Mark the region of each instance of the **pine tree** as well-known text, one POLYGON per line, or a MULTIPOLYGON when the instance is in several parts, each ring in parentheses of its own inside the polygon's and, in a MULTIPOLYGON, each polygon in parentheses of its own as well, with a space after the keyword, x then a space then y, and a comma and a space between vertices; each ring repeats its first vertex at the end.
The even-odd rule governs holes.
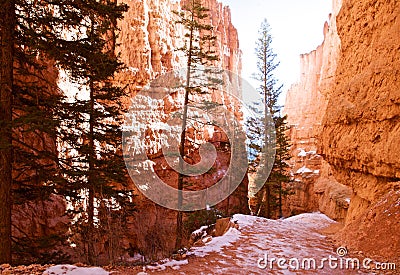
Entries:
POLYGON ((121 127, 125 110, 122 100, 126 95, 124 88, 111 84, 114 74, 122 65, 114 54, 114 48, 109 46, 106 38, 112 21, 105 20, 100 14, 98 18, 91 14, 87 32, 88 44, 94 46, 86 58, 87 67, 82 69, 78 72, 71 71, 70 77, 83 80, 82 85, 87 90, 88 96, 83 98, 77 96, 74 100, 63 103, 65 112, 59 117, 65 119, 61 126, 61 132, 60 139, 66 148, 74 151, 74 153, 64 155, 62 171, 69 181, 68 186, 65 193, 78 208, 86 203, 86 207, 81 208, 81 218, 76 225, 81 234, 81 243, 87 243, 86 253, 88 262, 92 265, 96 264, 96 251, 95 244, 100 232, 106 231, 110 236, 114 233, 110 231, 107 217, 95 214, 102 208, 107 211, 112 211, 123 208, 121 212, 129 213, 133 209, 132 192, 126 189, 127 175, 121 149, 122 143, 122 131, 121 127), (82 192, 87 195, 82 198, 82 192))
MULTIPOLYGON (((203 94, 208 92, 201 89, 205 87, 196 86, 191 79, 195 77, 196 71, 199 67, 210 64, 218 59, 213 48, 215 44, 216 37, 213 33, 213 25, 203 23, 208 16, 209 9, 203 6, 200 0, 189 0, 184 6, 183 11, 175 12, 179 19, 177 23, 182 25, 187 32, 185 35, 185 45, 177 50, 183 52, 187 60, 186 70, 187 70, 183 108, 181 135, 179 146, 179 153, 181 157, 179 160, 179 166, 182 171, 183 163, 187 154, 187 149, 185 145, 187 141, 186 135, 188 120, 188 115, 189 97, 193 94, 203 94)), ((183 211, 177 211, 177 234, 175 246, 177 250, 181 248, 183 235, 183 211)), ((178 174, 178 208, 180 209, 182 205, 182 191, 184 188, 184 180, 185 176, 182 172, 178 174)), ((212 108, 212 106, 207 107, 212 108)))
POLYGON ((0 264, 5 263, 11 263, 11 197, 12 175, 12 137, 11 133, 12 111, 13 68, 14 52, 15 2, 10 1, 2 1, 0 5, 0 35, 1 39, 0 64, 0 168, 0 257, 0 264))
POLYGON ((282 204, 283 197, 290 194, 290 189, 287 185, 291 180, 288 163, 291 157, 290 152, 290 143, 288 135, 286 133, 288 129, 286 120, 286 116, 278 116, 275 118, 276 138, 276 149, 275 162, 269 178, 270 182, 274 183, 275 191, 277 196, 277 200, 276 205, 278 209, 278 216, 279 218, 283 217, 282 204))
MULTIPOLYGON (((51 140, 55 140, 61 125, 59 114, 65 106, 63 99, 56 86, 47 79, 48 71, 53 71, 61 68, 68 71, 79 80, 88 78, 85 74, 89 69, 101 71, 108 61, 96 57, 97 64, 88 62, 93 57, 92 53, 105 46, 99 31, 95 37, 88 37, 84 34, 89 22, 88 18, 95 16, 101 26, 103 35, 116 19, 120 18, 127 7, 108 1, 69 1, 65 0, 47 1, 35 1, 16 0, 12 1, 3 1, 0 6, 1 12, 1 60, 0 145, 1 172, 0 180, 0 262, 11 262, 11 187, 13 186, 13 200, 18 201, 40 197, 48 197, 49 193, 59 192, 61 187, 68 182, 60 171, 60 160, 55 149, 55 144, 49 148, 38 148, 24 141, 31 136, 44 140, 47 136, 51 140)), ((68 113, 71 117, 81 111, 76 109, 75 113, 68 113)))
POLYGON ((263 186, 258 195, 261 196, 261 204, 257 212, 271 219, 274 210, 279 208, 279 216, 282 216, 282 196, 286 194, 282 184, 289 181, 287 166, 287 162, 290 158, 289 153, 290 146, 287 138, 285 134, 286 128, 285 117, 281 117, 278 101, 282 86, 277 86, 277 82, 274 73, 279 64, 276 60, 276 55, 273 51, 272 46, 272 37, 270 33, 270 27, 266 19, 262 23, 259 32, 259 37, 256 44, 257 72, 254 77, 260 84, 258 91, 262 97, 263 102, 256 102, 252 109, 253 109, 255 116, 248 118, 246 124, 250 150, 249 159, 250 171, 255 171, 259 164, 260 159, 259 157, 265 145, 260 140, 268 141, 268 130, 271 126, 267 114, 269 113, 275 125, 276 135, 275 161, 270 176, 263 186))

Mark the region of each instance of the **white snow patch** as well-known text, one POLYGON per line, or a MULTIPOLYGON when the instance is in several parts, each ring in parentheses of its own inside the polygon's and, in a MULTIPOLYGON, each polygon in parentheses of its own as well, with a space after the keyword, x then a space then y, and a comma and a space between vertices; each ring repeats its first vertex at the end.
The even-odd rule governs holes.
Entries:
POLYGON ((212 239, 206 246, 200 247, 196 247, 194 248, 192 253, 190 253, 190 254, 202 257, 206 256, 208 253, 215 252, 219 252, 221 251, 223 247, 229 246, 240 238, 240 231, 234 228, 230 228, 223 236, 212 238, 212 239))
POLYGON ((305 166, 304 166, 300 168, 296 171, 296 174, 310 173, 314 172, 305 166))
POLYGON ((132 257, 124 257, 124 261, 131 262, 131 263, 140 262, 144 262, 145 257, 139 253, 134 253, 134 256, 132 257))
POLYGON ((243 225, 249 226, 253 224, 258 220, 263 219, 256 216, 252 216, 240 214, 234 214, 232 220, 233 222, 237 222, 241 228, 242 224, 243 225))
POLYGON ((306 157, 307 155, 307 154, 304 149, 300 148, 302 149, 299 149, 300 151, 298 155, 300 157, 306 157))
POLYGON ((302 148, 297 149, 301 151, 298 154, 299 157, 306 157, 308 155, 315 155, 316 153, 316 151, 315 150, 307 151, 307 152, 302 148))
POLYGON ((316 213, 306 213, 287 218, 283 220, 283 222, 296 223, 300 223, 306 226, 311 226, 315 228, 320 228, 325 226, 330 223, 337 223, 325 215, 319 212, 314 212, 316 213))
POLYGON ((345 198, 345 201, 350 204, 351 200, 350 198, 345 198))
MULTIPOLYGON (((218 274, 242 274, 244 270, 250 271, 254 269, 254 262, 248 259, 258 259, 267 253, 270 257, 299 258, 313 257, 320 258, 325 258, 332 253, 332 246, 326 241, 326 237, 316 230, 337 222, 332 220, 325 215, 318 212, 316 213, 307 213, 285 219, 273 220, 260 217, 238 214, 233 216, 232 221, 239 225, 239 230, 232 228, 223 236, 212 238, 204 247, 192 247, 187 255, 194 255, 199 257, 203 257, 210 253, 215 252, 218 256, 214 257, 208 261, 200 264, 199 270, 203 267, 214 267, 218 268, 224 265, 218 274)), ((154 270, 157 268, 167 274, 165 262, 157 267, 148 268, 154 270)), ((292 272, 284 272, 281 274, 295 274, 292 272)), ((321 274, 331 274, 328 272, 321 272, 321 274)), ((166 266, 176 266, 171 263, 166 266)))
POLYGON ((43 275, 109 275, 110 273, 99 267, 79 267, 72 265, 57 265, 52 267, 51 267, 44 271, 43 275))
POLYGON ((200 236, 205 237, 207 234, 206 230, 208 229, 208 226, 203 226, 198 229, 192 232, 192 235, 202 235, 200 236))
POLYGON ((187 265, 188 263, 188 259, 179 261, 175 260, 166 259, 161 261, 162 263, 155 266, 151 266, 151 265, 146 266, 146 269, 150 270, 154 270, 163 271, 167 269, 168 266, 174 270, 179 270, 181 265, 187 265))
POLYGON ((313 174, 314 173, 315 174, 319 174, 321 172, 318 170, 314 170, 313 174))

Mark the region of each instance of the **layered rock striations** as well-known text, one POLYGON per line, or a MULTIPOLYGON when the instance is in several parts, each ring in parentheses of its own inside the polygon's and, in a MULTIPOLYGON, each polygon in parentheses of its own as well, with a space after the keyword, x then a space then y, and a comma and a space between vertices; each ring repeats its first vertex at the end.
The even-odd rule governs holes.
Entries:
MULTIPOLYGON (((117 42, 120 45, 116 48, 127 68, 117 76, 116 80, 123 85, 127 85, 132 97, 136 96, 152 80, 174 70, 184 69, 186 65, 186 59, 177 49, 182 47, 185 31, 179 24, 173 23, 177 19, 173 12, 182 10, 185 0, 181 3, 170 0, 124 0, 130 7, 123 20, 119 25, 121 30, 117 42)), ((174 250, 176 234, 176 211, 164 208, 151 201, 138 191, 136 199, 137 211, 130 219, 128 225, 128 236, 123 241, 123 247, 131 252, 125 258, 131 257, 139 253, 153 259, 168 256, 174 250)), ((234 73, 227 76, 234 90, 240 85, 241 57, 237 32, 231 22, 230 9, 214 0, 203 1, 203 5, 210 9, 210 16, 205 20, 214 27, 217 38, 215 50, 219 58, 213 65, 234 73)), ((174 93, 159 100, 149 101, 145 100, 142 105, 138 104, 133 107, 138 110, 138 115, 146 115, 154 121, 153 125, 165 125, 160 128, 155 127, 145 128, 155 146, 148 156, 155 173, 166 183, 176 188, 178 173, 168 165, 157 143, 162 135, 168 134, 169 129, 166 125, 169 115, 181 107, 182 95, 174 93)), ((192 189, 204 189, 219 180, 230 165, 230 152, 225 148, 227 143, 226 136, 216 129, 210 129, 199 136, 189 130, 188 137, 195 141, 209 142, 217 148, 217 158, 212 170, 216 171, 189 180, 192 189)), ((247 213, 247 176, 235 193, 215 207, 227 213, 238 212, 247 213)), ((241 115, 237 108, 237 102, 229 97, 218 94, 212 94, 212 99, 217 102, 223 104, 240 119, 241 115)), ((191 148, 191 156, 195 164, 199 159, 198 148, 191 148)), ((126 105, 131 105, 129 100, 126 105)))
POLYGON ((342 245, 347 245, 350 251, 361 251, 377 260, 399 261, 400 237, 398 230, 400 215, 399 143, 400 135, 400 10, 400 2, 393 0, 364 1, 344 0, 334 2, 334 11, 329 24, 325 24, 325 41, 316 51, 302 56, 303 66, 300 82, 292 87, 288 93, 286 111, 289 123, 293 126, 290 131, 293 142, 294 170, 311 160, 305 152, 316 150, 320 157, 321 163, 309 170, 319 168, 321 175, 313 180, 313 188, 305 188, 301 184, 297 194, 287 205, 289 209, 293 206, 293 201, 305 194, 309 195, 307 200, 297 200, 302 210, 309 210, 311 200, 311 210, 318 209, 334 218, 344 219, 344 229, 336 236, 342 245), (339 211, 333 211, 335 206, 339 211), (331 204, 332 199, 337 203, 331 204))
MULTIPOLYGON (((152 79, 168 71, 185 68, 186 64, 186 60, 178 49, 183 46, 183 38, 186 32, 181 25, 174 23, 177 19, 173 12, 182 10, 185 1, 179 2, 171 0, 124 0, 123 2, 129 5, 129 9, 124 18, 119 24, 120 32, 118 36, 118 44, 117 51, 127 68, 124 74, 120 75, 120 81, 128 84, 131 89, 138 91, 152 79)), ((210 9, 210 15, 207 19, 208 23, 212 25, 216 31, 217 40, 216 51, 219 58, 214 65, 233 72, 240 75, 241 69, 241 52, 239 48, 239 44, 237 31, 231 22, 231 17, 229 8, 214 0, 203 1, 203 5, 210 9)))
POLYGON ((337 18, 338 33, 341 41, 341 48, 334 82, 327 95, 329 99, 322 123, 319 147, 324 157, 332 166, 337 180, 351 187, 353 191, 343 236, 348 244, 356 249, 360 249, 375 257, 399 258, 400 240, 398 229, 400 218, 400 163, 399 158, 400 144, 400 4, 397 0, 360 1, 343 0, 342 8, 337 18))
POLYGON ((300 76, 299 81, 291 86, 287 93, 284 112, 288 115, 287 121, 290 127, 289 134, 292 143, 291 152, 292 158, 291 163, 294 181, 292 190, 294 194, 287 197, 284 203, 285 214, 289 215, 320 210, 337 220, 344 220, 351 192, 350 190, 336 181, 333 176, 330 168, 321 155, 317 154, 318 136, 326 109, 328 103, 329 91, 334 82, 335 73, 340 49, 340 41, 337 31, 336 18, 341 6, 340 1, 333 1, 333 13, 329 15, 329 21, 324 24, 324 42, 311 52, 300 56, 300 76))

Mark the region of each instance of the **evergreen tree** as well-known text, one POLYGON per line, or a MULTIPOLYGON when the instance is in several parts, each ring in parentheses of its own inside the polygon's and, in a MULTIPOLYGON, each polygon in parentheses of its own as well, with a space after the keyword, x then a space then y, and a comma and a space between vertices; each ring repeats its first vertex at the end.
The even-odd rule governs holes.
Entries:
MULTIPOLYGON (((187 32, 185 35, 185 42, 184 46, 178 49, 183 52, 187 60, 186 71, 187 69, 183 109, 181 134, 179 146, 179 153, 181 157, 179 160, 179 166, 182 171, 183 163, 188 153, 186 143, 187 142, 186 135, 188 120, 188 113, 189 99, 190 95, 207 93, 208 87, 200 86, 191 80, 195 78, 196 70, 202 66, 211 64, 218 59, 213 49, 215 45, 216 36, 213 33, 213 26, 203 22, 208 16, 209 9, 203 6, 200 0, 189 0, 184 6, 183 11, 175 12, 179 18, 177 23, 182 25, 187 32), (201 88, 206 88, 205 90, 201 88)), ((183 221, 183 211, 177 211, 177 234, 175 247, 179 250, 182 246, 182 241, 184 228, 183 221)), ((182 194, 184 187, 184 181, 185 175, 179 172, 178 179, 178 208, 181 208, 183 199, 182 194)), ((207 108, 212 108, 213 103, 203 101, 204 106, 208 104, 207 108)))
POLYGON ((261 153, 264 145, 260 140, 268 141, 268 129, 272 126, 266 116, 269 112, 275 125, 276 135, 275 161, 270 176, 263 186, 258 195, 261 197, 261 204, 257 212, 271 219, 274 210, 279 209, 279 216, 282 216, 282 198, 286 193, 283 187, 284 183, 290 181, 287 168, 287 162, 290 158, 289 153, 290 146, 287 138, 285 134, 286 128, 286 117, 282 117, 280 113, 280 107, 278 104, 278 98, 281 93, 282 86, 277 86, 277 81, 274 75, 275 70, 279 64, 276 60, 276 55, 273 51, 272 46, 272 37, 270 33, 270 27, 266 19, 262 23, 259 32, 259 37, 256 43, 257 71, 254 77, 260 84, 258 91, 262 97, 263 102, 256 102, 252 108, 254 112, 255 116, 248 118, 246 122, 250 153, 249 160, 250 171, 255 171, 259 164, 261 153))
POLYGON ((14 54, 15 9, 15 4, 11 1, 2 1, 0 5, 0 37, 1 41, 0 62, 0 168, 0 257, 0 264, 5 263, 11 263, 11 197, 12 175, 12 135, 11 131, 12 113, 13 66, 14 54))
MULTIPOLYGON (((62 96, 55 85, 47 80, 48 72, 60 68, 69 72, 77 82, 81 83, 89 78, 93 79, 94 87, 98 87, 100 81, 105 79, 110 75, 111 67, 116 67, 116 62, 109 59, 103 59, 104 35, 116 20, 121 17, 127 7, 110 1, 81 1, 67 0, 45 1, 10 0, 0 3, 1 61, 0 142, 0 158, 2 168, 0 174, 0 263, 11 262, 11 187, 13 187, 13 197, 16 202, 32 198, 47 196, 51 193, 58 193, 69 181, 62 172, 64 161, 58 158, 55 145, 48 148, 37 148, 22 138, 33 136, 43 140, 47 137, 54 141, 61 127, 61 113, 71 117, 82 112, 79 108, 68 113, 62 96), (94 34, 86 31, 94 26, 98 29, 94 34)), ((105 101, 110 99, 103 97, 105 101)), ((73 140, 74 136, 68 136, 73 140)))
POLYGON ((287 185, 291 180, 288 163, 291 157, 290 152, 290 142, 289 138, 286 134, 288 129, 286 120, 286 116, 278 116, 273 120, 275 121, 276 135, 276 149, 275 162, 269 178, 269 181, 273 184, 275 193, 276 202, 275 204, 278 209, 278 216, 279 218, 283 217, 282 204, 283 197, 290 194, 290 189, 288 185, 287 185))
POLYGON ((87 243, 86 251, 88 262, 92 265, 96 264, 96 251, 95 244, 100 235, 108 232, 110 241, 111 235, 117 233, 110 231, 109 217, 98 214, 102 207, 104 211, 112 212, 117 210, 123 215, 118 218, 125 222, 126 216, 133 210, 132 191, 126 189, 127 175, 121 149, 122 143, 122 131, 121 127, 126 110, 122 101, 126 94, 124 88, 113 85, 112 80, 114 74, 122 65, 114 54, 114 48, 109 46, 110 41, 105 40, 110 30, 111 21, 107 21, 99 15, 99 19, 90 14, 90 23, 87 27, 87 37, 89 44, 94 46, 86 60, 87 67, 82 69, 78 72, 71 71, 70 77, 80 80, 88 95, 84 98, 77 96, 71 101, 65 102, 62 109, 66 113, 61 113, 60 117, 63 121, 59 138, 63 143, 63 147, 74 151, 73 153, 65 154, 62 160, 61 170, 68 180, 68 188, 62 187, 65 193, 79 210, 81 219, 75 224, 81 237, 80 242, 87 243))

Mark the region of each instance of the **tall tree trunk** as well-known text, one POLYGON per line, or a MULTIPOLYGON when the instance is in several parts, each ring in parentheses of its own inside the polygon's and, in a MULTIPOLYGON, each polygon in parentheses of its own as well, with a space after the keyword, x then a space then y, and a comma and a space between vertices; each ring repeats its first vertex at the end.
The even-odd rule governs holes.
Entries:
MULTIPOLYGON (((192 61, 193 41, 194 30, 192 26, 190 30, 189 47, 189 52, 187 66, 187 73, 185 94, 184 105, 183 117, 181 138, 180 142, 179 151, 180 154, 179 165, 181 172, 183 169, 185 150, 186 133, 187 117, 188 107, 190 88, 190 82, 192 61)), ((177 217, 177 233, 175 247, 176 249, 180 249, 182 245, 183 231, 183 214, 181 210, 178 210, 177 217)), ((184 186, 184 175, 181 173, 179 173, 178 178, 178 208, 180 209, 182 205, 183 197, 182 191, 184 186)), ((195 20, 194 19, 194 13, 192 13, 191 21, 195 20)))
POLYGON ((268 183, 266 183, 266 218, 271 218, 271 208, 270 199, 271 195, 270 188, 270 184, 268 183))
POLYGON ((15 18, 15 6, 14 1, 2 1, 0 5, 0 37, 1 41, 0 72, 0 264, 5 263, 11 263, 11 214, 12 202, 11 197, 12 175, 12 130, 11 126, 12 120, 12 92, 13 80, 14 40, 15 18))
MULTIPOLYGON (((265 139, 264 137, 265 146, 267 145, 269 124, 267 117, 268 112, 269 110, 273 116, 272 111, 269 107, 268 105, 271 100, 270 92, 268 88, 267 89, 268 71, 268 66, 267 61, 268 57, 267 55, 267 51, 265 48, 263 57, 264 59, 264 109, 264 129, 265 139)), ((266 218, 271 218, 271 207, 270 203, 271 199, 271 193, 269 181, 265 183, 266 187, 266 218)))
POLYGON ((279 185, 279 218, 282 218, 283 217, 282 204, 282 182, 280 182, 279 185))
POLYGON ((89 135, 89 153, 88 160, 89 164, 88 183, 89 194, 88 195, 88 260, 89 264, 93 265, 97 264, 95 263, 94 236, 94 229, 95 231, 94 222, 94 200, 95 196, 94 179, 94 161, 95 155, 94 132, 94 89, 93 84, 94 83, 90 82, 90 102, 89 135))
MULTIPOLYGON (((282 180, 279 180, 279 218, 282 218, 283 217, 282 204, 282 180)), ((280 175, 283 175, 282 162, 282 158, 280 154, 279 158, 280 168, 280 175)))

